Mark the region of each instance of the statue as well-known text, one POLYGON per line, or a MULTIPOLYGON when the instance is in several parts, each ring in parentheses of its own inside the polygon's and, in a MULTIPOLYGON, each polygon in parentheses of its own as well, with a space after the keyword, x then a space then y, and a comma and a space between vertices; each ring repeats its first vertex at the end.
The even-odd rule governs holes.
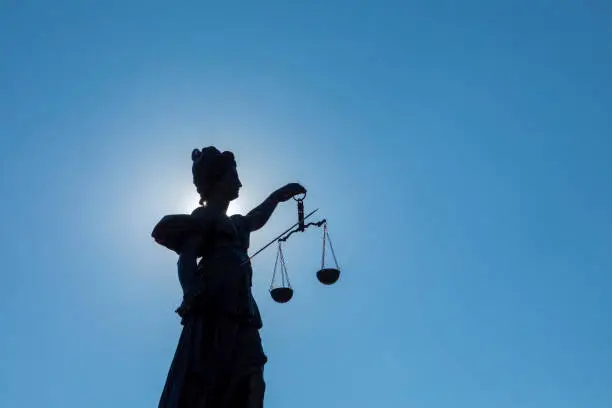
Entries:
POLYGON ((264 227, 278 204, 287 201, 297 195, 306 193, 306 189, 298 183, 291 183, 275 191, 262 203, 246 215, 226 215, 229 203, 238 197, 241 186, 233 153, 227 151, 221 152, 213 146, 192 151, 192 167, 193 181, 201 198, 199 207, 190 214, 164 216, 154 229, 152 235, 156 242, 178 253, 178 277, 183 293, 183 302, 177 310, 183 326, 178 344, 159 403, 160 408, 262 408, 265 388, 263 372, 267 359, 262 347, 259 331, 262 326, 262 320, 251 290, 252 270, 247 253, 250 233, 264 227))

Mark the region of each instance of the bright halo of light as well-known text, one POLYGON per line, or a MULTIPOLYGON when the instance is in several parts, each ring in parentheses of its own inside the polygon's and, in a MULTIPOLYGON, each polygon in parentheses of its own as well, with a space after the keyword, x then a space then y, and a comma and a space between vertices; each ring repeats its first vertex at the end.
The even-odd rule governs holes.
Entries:
MULTIPOLYGON (((181 213, 189 214, 199 206, 199 194, 192 192, 190 192, 183 195, 183 197, 180 202, 177 206, 177 210, 181 213)), ((242 197, 239 198, 230 202, 227 213, 228 215, 237 214, 242 214, 243 208, 241 204, 242 200, 242 197)))
POLYGON ((232 201, 229 205, 227 213, 229 215, 238 214, 242 214, 243 209, 240 203, 241 201, 241 197, 237 199, 232 201))
POLYGON ((193 192, 188 193, 184 194, 178 206, 177 210, 181 213, 191 214, 199 205, 199 197, 197 193, 193 192))

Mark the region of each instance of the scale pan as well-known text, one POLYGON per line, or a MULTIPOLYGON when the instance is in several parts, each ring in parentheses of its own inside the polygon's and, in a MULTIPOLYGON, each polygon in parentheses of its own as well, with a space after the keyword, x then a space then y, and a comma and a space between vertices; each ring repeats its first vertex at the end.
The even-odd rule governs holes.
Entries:
POLYGON ((293 293, 293 289, 288 287, 279 287, 270 290, 271 298, 272 296, 273 300, 279 303, 285 303, 292 299, 293 293))
POLYGON ((330 285, 335 283, 339 278, 340 273, 339 269, 333 268, 326 268, 319 270, 317 273, 317 277, 320 282, 326 285, 330 285))

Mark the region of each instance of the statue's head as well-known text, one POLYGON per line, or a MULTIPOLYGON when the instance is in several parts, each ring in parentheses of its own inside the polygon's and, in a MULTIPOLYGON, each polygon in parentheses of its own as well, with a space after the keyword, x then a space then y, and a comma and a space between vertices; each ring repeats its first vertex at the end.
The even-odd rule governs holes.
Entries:
POLYGON ((201 205, 212 197, 218 198, 224 200, 231 201, 237 198, 239 190, 242 186, 237 173, 235 158, 232 152, 227 151, 221 152, 212 146, 201 149, 194 149, 192 152, 192 169, 193 181, 200 196, 200 203, 201 205))

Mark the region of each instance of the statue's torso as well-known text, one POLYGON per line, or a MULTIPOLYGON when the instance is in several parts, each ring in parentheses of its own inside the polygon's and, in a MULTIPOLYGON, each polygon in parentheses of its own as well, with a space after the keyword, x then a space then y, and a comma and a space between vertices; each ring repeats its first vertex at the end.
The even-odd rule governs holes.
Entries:
POLYGON ((252 295, 252 271, 248 256, 250 233, 244 226, 244 217, 240 215, 234 215, 230 217, 221 216, 214 222, 208 239, 207 252, 199 262, 198 271, 201 276, 194 282, 200 282, 205 288, 203 295, 208 298, 203 300, 210 305, 215 311, 243 319, 253 325, 261 327, 262 323, 257 305, 252 295))

